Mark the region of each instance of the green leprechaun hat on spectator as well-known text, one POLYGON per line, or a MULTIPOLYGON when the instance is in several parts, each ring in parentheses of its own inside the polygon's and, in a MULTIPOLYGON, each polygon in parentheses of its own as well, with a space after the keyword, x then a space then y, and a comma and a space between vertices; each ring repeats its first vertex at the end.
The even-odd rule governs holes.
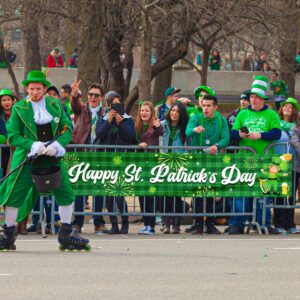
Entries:
POLYGON ((216 92, 210 87, 209 86, 201 85, 202 86, 198 86, 194 91, 194 95, 196 99, 197 100, 198 100, 200 95, 201 91, 205 91, 208 95, 212 96, 216 96, 216 92))
POLYGON ((0 98, 1 100, 2 96, 9 96, 13 99, 15 99, 15 95, 8 89, 2 89, 0 92, 0 98))
POLYGON ((263 99, 267 100, 270 98, 266 96, 266 94, 268 87, 268 81, 269 81, 267 77, 260 75, 256 75, 258 76, 254 76, 254 80, 252 84, 251 93, 256 95, 263 99))
POLYGON ((41 83, 47 87, 48 89, 51 85, 51 84, 48 80, 47 82, 46 76, 42 71, 32 70, 34 71, 30 71, 27 76, 27 79, 22 81, 22 85, 25 86, 30 83, 41 83))
MULTIPOLYGON (((291 97, 290 97, 285 101, 280 103, 280 104, 282 108, 285 104, 291 104, 296 108, 299 113, 300 110, 300 106, 297 100, 291 97)), ((0 96, 1 98, 1 94, 0 92, 0 96)))

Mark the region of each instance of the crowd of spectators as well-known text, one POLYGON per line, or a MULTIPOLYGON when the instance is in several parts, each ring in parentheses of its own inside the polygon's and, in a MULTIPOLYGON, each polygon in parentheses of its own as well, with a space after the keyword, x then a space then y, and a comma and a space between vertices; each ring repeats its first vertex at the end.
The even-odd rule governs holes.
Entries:
MULTIPOLYGON (((180 90, 174 87, 169 87, 165 92, 165 98, 154 106, 152 102, 146 101, 141 102, 135 120, 129 115, 125 113, 123 99, 117 92, 113 91, 104 92, 103 88, 97 83, 90 84, 87 95, 87 101, 83 101, 80 90, 80 80, 72 83, 63 85, 60 90, 54 86, 48 87, 46 95, 58 99, 62 103, 65 113, 73 122, 72 143, 77 144, 122 145, 138 145, 142 152, 150 146, 172 146, 176 147, 193 146, 201 146, 206 155, 215 155, 230 145, 245 146, 252 148, 259 154, 263 154, 268 145, 277 141, 291 142, 295 152, 300 152, 299 133, 299 117, 300 106, 295 98, 288 97, 286 89, 284 89, 286 98, 281 98, 278 104, 280 109, 278 113, 269 106, 267 92, 269 84, 268 78, 262 75, 256 75, 250 89, 241 94, 239 106, 226 119, 218 110, 218 99, 216 93, 211 87, 202 85, 195 89, 194 94, 198 102, 196 106, 191 104, 188 98, 179 98, 180 90)), ((129 224, 128 216, 122 215, 128 212, 126 197, 111 197, 95 196, 93 210, 98 213, 106 209, 111 213, 120 212, 122 223, 120 229, 116 215, 110 215, 111 228, 108 230, 102 216, 93 216, 94 228, 96 233, 120 234, 128 234, 129 224)), ((163 197, 163 213, 185 213, 191 209, 195 213, 214 213, 216 204, 221 199, 194 197, 192 204, 179 197, 163 197)), ((299 233, 294 223, 294 209, 279 209, 275 210, 274 228, 271 224, 271 212, 268 208, 266 218, 268 233, 277 234, 284 232, 299 233)), ((6 140, 5 122, 9 119, 16 98, 11 91, 5 89, 0 92, 0 142, 5 144, 6 140)), ((215 226, 215 217, 195 217, 193 224, 185 231, 193 234, 221 234, 220 230, 215 226)), ((139 197, 140 208, 142 213, 154 213, 158 210, 162 211, 162 198, 151 196, 139 197)), ((252 210, 253 198, 227 199, 229 210, 234 213, 242 213, 252 210)), ((243 234, 245 223, 248 219, 244 216, 234 216, 229 219, 227 234, 243 234)), ((165 235, 171 233, 176 234, 180 233, 181 217, 164 217, 162 231, 165 235)), ((155 232, 155 216, 143 216, 144 227, 138 233, 152 236, 155 232)), ((87 203, 87 195, 77 195, 75 203, 75 212, 83 212, 87 203)), ((73 230, 81 231, 84 223, 84 215, 76 215, 73 224, 73 230)), ((1 164, 4 175, 9 165, 9 154, 4 152, 1 164)), ((262 207, 258 202, 257 207, 257 222, 262 223, 262 207)), ((275 88, 279 83, 277 72, 271 80, 271 87, 275 92, 275 88)), ((33 218, 33 224, 29 228, 30 232, 38 231, 38 218, 33 218)), ((19 227, 19 233, 27 234, 26 224, 27 219, 19 227)), ((296 185, 299 180, 299 165, 296 164, 296 185)), ((173 152, 186 152, 184 148, 173 148, 173 152)), ((284 203, 285 199, 279 197, 278 202, 284 203)), ((276 149, 277 153, 282 154, 284 150, 276 149)), ((271 198, 267 198, 267 203, 271 202, 271 198)), ((50 221, 48 216, 47 223, 49 227, 50 221)), ((215 57, 219 55, 215 50, 215 57)), ((36 210, 40 209, 37 203, 36 210)), ((120 149, 116 151, 125 151, 120 149)))

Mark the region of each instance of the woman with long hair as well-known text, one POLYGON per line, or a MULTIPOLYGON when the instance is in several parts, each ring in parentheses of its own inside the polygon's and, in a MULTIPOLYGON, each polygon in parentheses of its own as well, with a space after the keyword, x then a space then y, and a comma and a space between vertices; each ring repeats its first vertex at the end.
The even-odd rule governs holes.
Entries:
MULTIPOLYGON (((290 97, 286 101, 281 103, 281 107, 278 112, 280 119, 280 124, 282 133, 281 138, 276 142, 288 143, 290 138, 293 133, 293 129, 296 125, 298 113, 300 110, 300 106, 297 100, 290 97)), ((291 234, 298 233, 299 231, 296 227, 294 221, 294 209, 278 208, 274 208, 274 224, 276 228, 279 232, 283 233, 287 232, 291 234)), ((274 152, 277 154, 284 154, 288 152, 287 145, 279 145, 274 147, 274 152)), ((275 201, 275 205, 285 205, 286 199, 282 197, 278 197, 275 201)), ((296 177, 296 182, 300 181, 299 180, 299 173, 296 177)), ((294 149, 291 149, 291 152, 294 152, 294 149)))
POLYGON ((6 89, 2 89, 0 92, 0 115, 4 120, 6 122, 8 121, 11 115, 12 111, 12 107, 15 102, 16 98, 15 96, 10 90, 6 89))
MULTIPOLYGON (((6 89, 2 89, 0 92, 0 117, 2 126, 1 127, 2 129, 0 135, 0 143, 2 144, 6 144, 7 139, 5 125, 6 123, 9 119, 11 115, 12 111, 12 107, 17 98, 15 96, 10 90, 6 89)), ((6 148, 1 150, 0 151, 2 150, 1 161, 1 166, 3 170, 3 175, 5 176, 8 166, 10 153, 10 149, 6 148)))
MULTIPOLYGON (((185 106, 181 102, 177 102, 171 106, 166 116, 166 120, 161 122, 164 132, 163 136, 160 139, 160 146, 164 146, 183 147, 186 143, 186 137, 185 132, 188 121, 188 118, 185 106)), ((179 197, 173 196, 175 197, 164 197, 164 201, 161 210, 165 213, 180 213, 187 212, 189 208, 189 205, 179 197)), ((164 225, 161 231, 165 234, 171 234, 170 228, 172 222, 173 226, 172 234, 180 234, 180 217, 164 217, 163 220, 164 225)), ((185 152, 184 148, 174 148, 171 152, 185 152)))
MULTIPOLYGON (((160 123, 160 120, 155 118, 155 112, 153 104, 149 101, 145 101, 140 105, 136 122, 135 129, 135 134, 136 140, 138 144, 141 148, 146 150, 148 146, 159 146, 159 137, 163 135, 163 129, 160 123)), ((155 204, 156 198, 153 196, 140 196, 139 199, 142 214, 143 213, 155 213, 154 209, 155 207, 154 202, 155 204)), ((139 234, 151 235, 155 233, 155 216, 144 216, 143 219, 144 223, 144 227, 139 231, 139 234)))

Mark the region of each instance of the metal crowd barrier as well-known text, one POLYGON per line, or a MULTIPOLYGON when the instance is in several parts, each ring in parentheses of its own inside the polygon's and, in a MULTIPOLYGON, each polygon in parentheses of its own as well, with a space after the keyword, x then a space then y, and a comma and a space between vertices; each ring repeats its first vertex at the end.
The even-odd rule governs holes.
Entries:
POLYGON ((292 197, 286 196, 288 197, 283 197, 273 198, 269 200, 267 196, 259 200, 263 207, 262 224, 262 228, 266 228, 265 229, 268 234, 268 230, 266 224, 266 217, 268 209, 273 209, 273 211, 276 209, 295 209, 300 208, 300 204, 297 204, 296 197, 297 190, 296 181, 296 163, 297 155, 288 142, 278 142, 270 144, 266 147, 265 152, 267 154, 271 153, 278 154, 284 154, 291 153, 293 156, 293 180, 292 185, 293 183, 292 197))
MULTIPOLYGON (((242 198, 242 209, 236 210, 236 199, 233 194, 231 198, 221 197, 210 199, 203 197, 202 205, 199 209, 199 204, 200 200, 195 197, 161 197, 153 196, 153 205, 151 209, 141 210, 140 204, 145 207, 147 200, 147 196, 140 200, 138 196, 126 197, 123 200, 117 199, 121 197, 110 197, 106 196, 93 198, 93 204, 91 209, 86 210, 86 198, 90 195, 81 195, 84 197, 76 198, 74 205, 74 212, 75 218, 82 216, 91 216, 96 219, 104 216, 117 217, 138 217, 145 216, 152 217, 156 216, 167 217, 207 217, 221 217, 228 218, 238 216, 247 217, 248 233, 251 226, 256 226, 258 233, 261 234, 261 230, 256 218, 257 201, 253 201, 250 209, 246 207, 246 199, 242 198), (210 203, 210 209, 208 209, 208 201, 213 201, 212 205, 210 203), (185 210, 189 204, 189 211, 185 210), (99 207, 95 207, 101 202, 99 207)), ((116 152, 121 151, 140 152, 141 148, 137 146, 127 146, 95 145, 83 145, 71 144, 67 147, 67 151, 74 152, 88 152, 93 151, 116 152)), ((207 147, 174 147, 168 146, 164 147, 156 146, 152 146, 143 151, 158 152, 179 149, 183 149, 188 152, 191 151, 200 151, 207 147)), ((32 214, 39 214, 43 233, 45 232, 44 209, 44 201, 42 195, 39 201, 40 205, 39 209, 33 211, 32 214)), ((236 153, 242 151, 245 153, 249 151, 255 153, 254 149, 247 147, 241 147, 231 146, 220 151, 226 153, 236 153)), ((58 215, 58 211, 54 209, 55 200, 53 196, 50 201, 52 201, 51 212, 51 229, 54 233, 55 215, 58 215)), ((2 153, 3 149, 8 148, 4 145, 0 145, 0 157, 2 162, 2 153)), ((3 214, 3 209, 0 213, 3 214)))

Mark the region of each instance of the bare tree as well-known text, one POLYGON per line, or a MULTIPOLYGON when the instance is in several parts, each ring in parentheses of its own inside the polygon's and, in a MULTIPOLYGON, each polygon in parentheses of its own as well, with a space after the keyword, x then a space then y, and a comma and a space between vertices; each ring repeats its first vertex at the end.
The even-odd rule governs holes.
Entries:
POLYGON ((192 37, 192 42, 200 48, 202 49, 202 69, 196 68, 201 76, 201 84, 205 85, 207 82, 207 74, 209 63, 209 56, 214 46, 219 42, 223 42, 232 36, 243 30, 244 28, 248 28, 254 25, 256 21, 251 18, 251 13, 255 7, 258 7, 260 1, 258 0, 243 1, 235 0, 228 1, 216 0, 210 1, 202 1, 196 6, 195 4, 195 14, 197 14, 199 18, 197 25, 198 30, 192 37))
POLYGON ((11 78, 16 96, 19 97, 19 86, 10 62, 7 58, 6 55, 6 51, 4 45, 4 40, 6 33, 9 29, 10 24, 13 22, 19 21, 20 17, 19 11, 20 1, 16 0, 8 1, 1 0, 0 3, 0 9, 1 13, 0 18, 0 57, 2 61, 4 61, 7 67, 8 72, 11 78))
POLYGON ((103 28, 102 51, 102 61, 105 67, 101 73, 101 77, 105 79, 107 69, 109 73, 108 89, 112 90, 116 90, 122 97, 124 94, 124 89, 125 83, 123 74, 123 70, 124 66, 121 60, 121 46, 123 41, 124 33, 126 29, 126 25, 124 23, 124 7, 127 1, 112 0, 110 1, 105 1, 105 5, 103 13, 103 28))
MULTIPOLYGON (((155 27, 154 40, 154 50, 155 48, 154 56, 155 60, 160 60, 171 48, 172 50, 174 40, 173 35, 173 23, 166 18, 162 18, 159 23, 157 23, 155 27)), ((164 98, 164 92, 166 88, 170 87, 172 78, 172 65, 161 72, 154 78, 153 95, 153 102, 156 103, 164 98)))
POLYGON ((42 4, 41 0, 28 0, 23 2, 22 9, 22 15, 21 22, 23 34, 24 54, 24 58, 25 74, 25 78, 30 70, 41 70, 41 59, 39 41, 39 30, 38 32, 39 24, 39 19, 41 11, 41 4, 42 4))
POLYGON ((282 22, 282 36, 283 38, 280 44, 280 67, 281 77, 285 80, 289 87, 289 94, 294 97, 295 93, 295 59, 297 47, 297 41, 298 31, 297 18, 298 14, 297 10, 298 6, 296 0, 287 0, 285 1, 280 1, 282 5, 285 16, 285 22, 282 22))
POLYGON ((104 13, 103 10, 104 9, 101 1, 85 0, 80 0, 81 7, 80 14, 81 29, 79 47, 79 51, 80 55, 78 73, 78 78, 82 79, 82 83, 81 88, 84 95, 86 97, 88 86, 93 82, 99 82, 99 76, 101 43, 103 35, 103 29, 102 31, 103 21, 102 17, 104 13))
POLYGON ((150 19, 149 12, 151 8, 152 0, 142 0, 142 24, 141 28, 142 34, 141 53, 140 64, 140 71, 138 83, 139 97, 142 100, 151 100, 151 62, 152 40, 152 28, 153 26, 150 19))
MULTIPOLYGON (((190 5, 190 1, 184 1, 180 2, 174 1, 169 1, 169 3, 174 5, 169 5, 168 10, 164 10, 159 1, 154 1, 148 5, 153 5, 156 13, 155 20, 157 20, 161 17, 162 18, 172 18, 174 25, 175 30, 173 35, 173 39, 172 47, 167 49, 167 51, 159 58, 155 64, 151 66, 151 80, 160 73, 165 70, 169 68, 180 59, 184 58, 188 51, 189 47, 190 40, 192 35, 195 31, 195 27, 196 21, 193 14, 191 14, 192 10, 192 6, 190 5)), ((139 89, 138 85, 135 85, 126 99, 126 109, 129 113, 139 96, 139 89)))

